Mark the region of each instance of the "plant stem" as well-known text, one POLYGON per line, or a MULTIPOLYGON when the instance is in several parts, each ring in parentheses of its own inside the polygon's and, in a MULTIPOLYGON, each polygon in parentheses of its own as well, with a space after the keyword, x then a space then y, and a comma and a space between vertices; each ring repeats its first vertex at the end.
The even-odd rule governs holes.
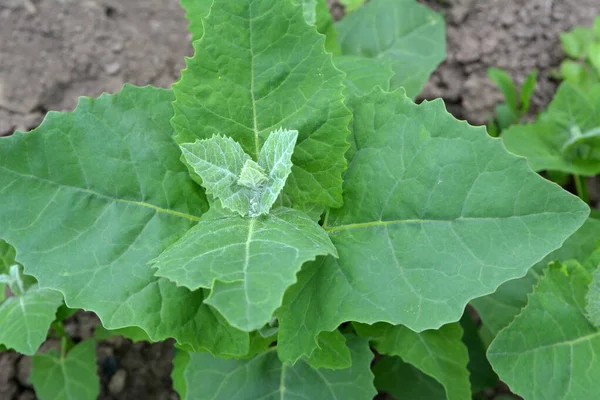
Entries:
POLYGON ((589 196, 588 192, 585 178, 579 175, 574 175, 574 180, 576 188, 576 192, 579 197, 586 203, 589 204, 589 196))
POLYGON ((66 336, 62 336, 61 339, 61 349, 60 356, 61 360, 64 360, 67 352, 68 339, 66 336))

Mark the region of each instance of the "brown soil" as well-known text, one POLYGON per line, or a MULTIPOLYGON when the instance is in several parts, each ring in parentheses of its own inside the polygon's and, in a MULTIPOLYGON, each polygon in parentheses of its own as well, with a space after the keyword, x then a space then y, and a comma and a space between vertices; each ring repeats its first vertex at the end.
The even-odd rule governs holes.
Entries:
MULTIPOLYGON (((48 110, 68 110, 73 108, 79 95, 96 96, 103 92, 116 92, 126 82, 142 85, 149 84, 166 87, 176 80, 184 63, 183 57, 192 53, 183 13, 174 0, 123 1, 119 0, 0 0, 0 136, 10 134, 15 130, 27 131, 39 124, 48 110)), ((442 97, 455 115, 476 124, 483 124, 501 98, 500 93, 487 78, 485 70, 493 66, 505 69, 520 83, 532 68, 540 69, 540 81, 533 100, 533 111, 541 110, 550 100, 556 86, 551 74, 563 57, 559 44, 559 33, 579 24, 589 24, 595 15, 600 13, 600 1, 594 0, 422 0, 445 13, 448 26, 448 59, 435 73, 423 92, 422 98, 442 97)), ((177 399, 170 382, 172 343, 137 344, 117 338, 99 344, 97 350, 102 383, 102 399, 177 399)), ((27 380, 30 360, 12 352, 0 353, 0 399, 28 400, 36 398, 27 380)), ((67 331, 76 342, 90 337, 98 321, 92 314, 80 312, 67 323, 67 331)), ((341 17, 343 9, 334 4, 334 15, 341 17)), ((56 342, 50 341, 43 348, 55 346, 56 342)))

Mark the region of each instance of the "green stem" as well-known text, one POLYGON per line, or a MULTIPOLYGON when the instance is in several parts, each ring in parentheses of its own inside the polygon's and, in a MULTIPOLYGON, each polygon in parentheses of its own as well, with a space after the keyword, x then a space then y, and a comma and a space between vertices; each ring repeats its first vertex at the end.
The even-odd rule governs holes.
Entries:
POLYGON ((54 321, 51 326, 60 338, 61 340, 61 359, 64 359, 67 353, 74 345, 73 341, 69 337, 64 329, 63 323, 58 321, 54 321))
POLYGON ((574 180, 576 188, 577 195, 586 203, 589 204, 589 196, 588 192, 585 178, 579 175, 574 175, 574 180))
POLYGON ((60 356, 61 360, 64 360, 67 352, 68 340, 69 339, 65 336, 62 336, 61 339, 61 352, 60 356))

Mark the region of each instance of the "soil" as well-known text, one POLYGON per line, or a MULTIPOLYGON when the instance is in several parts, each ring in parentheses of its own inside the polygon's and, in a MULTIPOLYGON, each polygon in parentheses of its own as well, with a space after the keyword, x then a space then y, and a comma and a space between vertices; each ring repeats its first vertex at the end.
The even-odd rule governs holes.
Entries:
MULTIPOLYGON (((0 137, 16 130, 27 131, 37 126, 48 110, 72 110, 79 96, 97 96, 103 92, 116 92, 126 82, 167 87, 178 78, 186 55, 192 55, 183 11, 175 0, 0 0, 0 137)), ((543 109, 554 93, 557 83, 551 76, 563 57, 559 42, 559 34, 577 25, 590 24, 594 16, 600 13, 600 1, 593 0, 422 0, 445 14, 448 27, 448 59, 433 75, 420 97, 428 99, 442 97, 453 114, 474 124, 485 124, 489 115, 502 97, 486 75, 486 69, 493 66, 507 70, 520 85, 531 68, 540 70, 538 86, 533 98, 532 113, 543 109)), ((142 399, 173 400, 178 398, 171 388, 172 343, 136 344, 121 338, 114 338, 98 344, 97 351, 99 370, 102 381, 102 400, 142 399)), ((12 352, 0 353, 0 400, 27 400, 36 398, 28 381, 30 359, 12 352)), ((67 331, 76 342, 91 337, 98 320, 92 313, 80 312, 67 321, 67 331)), ((332 11, 336 18, 342 18, 343 8, 332 0, 332 11)), ((43 350, 57 345, 56 341, 50 340, 43 345, 43 350)))

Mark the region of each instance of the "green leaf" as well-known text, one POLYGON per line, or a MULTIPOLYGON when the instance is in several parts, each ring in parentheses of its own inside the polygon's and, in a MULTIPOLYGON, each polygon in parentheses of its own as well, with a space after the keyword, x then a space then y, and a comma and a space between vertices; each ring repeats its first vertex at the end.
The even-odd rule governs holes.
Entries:
POLYGON ((320 331, 331 331, 347 320, 368 323, 384 321, 418 331, 433 329, 459 319, 468 300, 493 292, 502 282, 524 275, 529 267, 556 248, 582 224, 589 213, 588 207, 576 197, 531 171, 523 159, 506 152, 500 141, 489 137, 483 127, 477 128, 456 120, 445 110, 442 101, 426 102, 416 105, 401 92, 387 93, 376 91, 352 103, 355 118, 354 129, 357 151, 345 175, 344 207, 330 211, 323 225, 339 252, 339 260, 327 257, 305 265, 298 276, 298 282, 288 290, 278 315, 280 324, 278 346, 282 360, 293 360, 311 353, 316 346, 314 338, 320 331))
POLYGON ((135 326, 143 329, 154 342, 172 337, 196 349, 206 348, 218 354, 247 354, 248 336, 228 326, 220 315, 203 303, 204 293, 179 288, 168 280, 156 278, 148 263, 194 226, 208 207, 204 194, 190 178, 187 169, 180 160, 181 153, 173 138, 173 130, 168 121, 173 114, 171 102, 174 98, 171 91, 149 87, 141 88, 126 85, 118 95, 102 95, 99 99, 82 98, 73 113, 49 113, 41 126, 29 133, 17 133, 0 141, 0 235, 15 247, 26 273, 36 276, 42 287, 63 292, 68 307, 90 310, 98 314, 107 330, 135 326))
POLYGON ((410 364, 403 362, 400 357, 384 357, 374 365, 373 370, 375 377, 375 385, 378 390, 383 391, 399 399, 406 400, 446 400, 446 393, 443 386, 430 376, 425 374, 410 364))
POLYGON ((242 147, 230 137, 224 137, 217 135, 209 139, 199 140, 192 144, 186 144, 180 145, 186 162, 202 180, 202 185, 207 189, 207 193, 219 199, 223 207, 227 208, 244 216, 255 217, 269 212, 283 188, 292 168, 291 158, 298 135, 298 131, 278 129, 270 134, 261 150, 257 163, 243 151, 242 147))
POLYGON ((371 338, 372 346, 381 354, 401 357, 403 361, 411 364, 423 372, 437 380, 445 389, 447 400, 458 400, 471 398, 471 391, 467 367, 468 359, 468 350, 461 340, 463 331, 459 323, 446 325, 437 330, 430 330, 418 333, 400 325, 396 326, 384 323, 378 323, 373 325, 355 324, 355 329, 360 336, 371 338))
POLYGON ((342 54, 359 56, 391 62, 395 73, 391 82, 391 88, 404 87, 409 97, 416 97, 433 71, 445 58, 445 24, 442 16, 413 0, 373 0, 355 12, 349 15, 336 25, 338 29, 338 39, 342 48, 342 54))
MULTIPOLYGON (((8 274, 11 266, 15 264, 15 258, 16 254, 14 248, 4 241, 0 239, 0 275, 4 274, 8 274)), ((0 281, 0 304, 5 298, 5 292, 6 284, 0 281)))
POLYGON ((181 6, 185 8, 186 12, 185 16, 189 22, 188 29, 191 34, 192 32, 192 41, 196 41, 202 37, 204 33, 204 26, 203 21, 209 14, 213 1, 214 0, 180 0, 181 6))
POLYGON ((242 215, 248 215, 250 207, 249 189, 239 187, 237 183, 246 162, 252 159, 243 150, 241 146, 231 138, 217 135, 209 139, 199 140, 192 144, 185 144, 181 145, 183 156, 187 163, 202 180, 202 184, 206 189, 207 193, 216 197, 220 200, 223 206, 242 215))
POLYGON ((315 25, 317 20, 317 14, 316 10, 317 4, 317 0, 302 0, 303 12, 305 20, 309 25, 315 25))
POLYGON ((141 329, 137 327, 129 327, 118 329, 112 330, 108 330, 101 325, 96 327, 94 331, 94 339, 98 341, 103 341, 116 336, 122 336, 130 340, 135 343, 145 341, 149 342, 153 341, 149 337, 146 332, 141 329))
POLYGON ((4 344, 8 348, 27 355, 33 355, 46 338, 50 324, 55 320, 55 314, 63 299, 60 293, 52 290, 41 289, 35 285, 28 289, 22 294, 10 297, 0 304, 0 344, 4 344))
POLYGON ((509 151, 527 158, 530 166, 536 171, 547 170, 556 170, 580 175, 591 176, 600 172, 600 130, 600 85, 593 86, 584 92, 575 86, 564 82, 559 88, 546 113, 533 124, 512 126, 503 133, 503 141, 509 151))
POLYGON ((173 388, 179 395, 179 399, 187 399, 187 384, 185 378, 185 372, 191 360, 190 353, 176 348, 175 351, 175 355, 173 361, 173 369, 171 373, 171 377, 173 382, 173 388))
POLYGON ((250 360, 226 360, 213 358, 208 353, 190 353, 190 360, 184 374, 187 385, 187 397, 181 396, 183 400, 226 399, 230 400, 255 399, 272 400, 307 399, 332 400, 336 399, 371 400, 376 393, 372 383, 373 376, 370 371, 370 364, 373 356, 365 339, 353 337, 347 340, 352 356, 352 368, 333 370, 322 369, 316 370, 310 367, 304 360, 293 365, 281 364, 274 349, 261 354, 250 360))
POLYGON ((503 70, 496 68, 488 68, 487 73, 490 78, 499 88, 503 94, 506 103, 509 109, 514 115, 518 115, 519 111, 517 95, 517 90, 513 80, 508 73, 503 70))
POLYGON ((527 76, 520 90, 520 113, 523 114, 527 113, 530 107, 530 101, 535 89, 537 82, 538 71, 535 69, 527 75, 527 76))
POLYGON ((34 355, 32 359, 31 380, 39 400, 96 400, 100 393, 100 382, 97 373, 95 343, 92 339, 80 343, 71 349, 65 359, 51 353, 34 355))
POLYGON ((172 87, 178 100, 174 103, 175 115, 172 122, 178 133, 177 139, 181 144, 222 134, 233 137, 256 162, 263 143, 272 131, 283 126, 298 131, 298 142, 292 158, 294 166, 285 190, 295 204, 312 203, 336 207, 341 206, 342 190, 342 174, 346 167, 344 155, 348 148, 348 124, 352 115, 343 103, 342 86, 344 74, 333 66, 330 55, 324 51, 324 38, 305 22, 301 5, 293 5, 290 1, 254 0, 224 0, 216 3, 205 21, 206 34, 194 44, 195 56, 188 59, 180 81, 172 87))
POLYGON ((587 54, 587 49, 594 39, 594 34, 591 29, 579 26, 568 32, 560 34, 560 39, 564 52, 570 57, 576 59, 582 58, 587 54))
POLYGON ((469 378, 472 392, 477 393, 489 388, 494 388, 498 382, 498 378, 487 359, 486 354, 487 346, 484 342, 480 334, 480 330, 473 320, 468 307, 460 321, 460 324, 463 329, 462 341, 468 349, 468 357, 469 361, 467 367, 469 371, 469 378))
POLYGON ((350 368, 352 364, 352 360, 350 351, 346 344, 346 337, 338 330, 330 332, 321 332, 317 338, 318 347, 312 354, 308 361, 309 365, 315 369, 323 368, 330 369, 343 369, 350 368))
POLYGON ((316 255, 337 254, 336 249, 320 226, 303 213, 293 209, 277 208, 271 214, 257 218, 245 218, 238 216, 224 216, 216 212, 208 212, 198 224, 153 262, 157 275, 193 290, 200 288, 212 288, 211 295, 206 301, 220 312, 233 326, 246 331, 259 329, 271 319, 274 311, 280 306, 285 290, 296 281, 296 275, 304 262, 315 259, 316 255))
POLYGON ((355 56, 338 56, 333 58, 336 67, 347 73, 343 84, 346 87, 345 94, 347 98, 363 96, 370 92, 377 86, 388 92, 390 85, 390 81, 394 73, 391 66, 391 62, 355 56))
POLYGON ((502 329, 508 325, 527 303, 527 295, 532 291, 534 286, 539 279, 541 271, 552 261, 563 261, 574 259, 583 262, 600 244, 600 220, 593 218, 588 218, 584 224, 571 236, 565 242, 559 249, 549 254, 531 268, 523 278, 512 280, 504 283, 492 294, 472 300, 471 304, 475 307, 484 324, 494 336, 502 329))
POLYGON ((329 52, 335 55, 341 54, 341 49, 337 39, 337 32, 333 22, 332 16, 329 10, 326 0, 317 0, 316 11, 316 23, 317 31, 325 36, 325 49, 329 52))
POLYGON ((594 274, 592 283, 589 288, 589 291, 586 298, 586 310, 587 316, 589 320, 595 327, 600 328, 600 268, 596 267, 594 274))
POLYGON ((585 318, 585 296, 591 280, 589 273, 576 262, 564 264, 551 264, 528 300, 528 304, 509 326, 501 331, 488 349, 488 358, 501 379, 509 385, 513 392, 527 399, 556 399, 575 400, 600 398, 600 392, 597 379, 600 374, 600 364, 596 361, 600 355, 600 331, 585 318))

